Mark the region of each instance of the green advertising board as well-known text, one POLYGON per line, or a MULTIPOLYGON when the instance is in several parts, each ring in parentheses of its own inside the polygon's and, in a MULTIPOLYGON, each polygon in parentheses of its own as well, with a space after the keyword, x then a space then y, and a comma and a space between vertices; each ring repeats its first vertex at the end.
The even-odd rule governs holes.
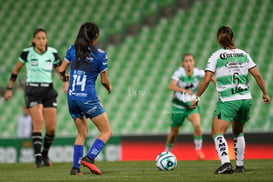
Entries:
MULTIPOLYGON (((34 162, 33 150, 32 145, 32 140, 29 138, 11 138, 7 139, 5 138, 0 138, 0 163, 18 163, 16 162, 27 163, 34 162)), ((73 146, 75 137, 56 137, 53 143, 49 152, 49 157, 52 162, 72 162, 73 156, 73 146)), ((120 160, 120 137, 113 136, 110 139, 99 156, 98 156, 96 160, 113 161, 120 160)), ((95 138, 95 137, 88 137, 85 143, 85 155, 95 138)))

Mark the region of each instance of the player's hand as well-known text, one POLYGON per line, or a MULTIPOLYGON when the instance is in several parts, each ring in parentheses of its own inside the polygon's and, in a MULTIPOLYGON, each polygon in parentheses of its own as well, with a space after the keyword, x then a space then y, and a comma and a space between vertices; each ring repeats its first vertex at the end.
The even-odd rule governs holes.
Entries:
POLYGON ((188 90, 186 89, 182 92, 185 94, 189 94, 189 95, 193 94, 191 90, 188 90))
POLYGON ((112 90, 112 86, 110 85, 108 89, 108 93, 110 94, 112 90))
POLYGON ((6 101, 10 100, 10 99, 12 96, 12 90, 6 90, 4 97, 4 98, 6 101))
POLYGON ((192 109, 196 108, 200 100, 200 97, 199 96, 195 96, 191 103, 190 104, 190 108, 192 109))
POLYGON ((263 102, 266 104, 270 104, 270 97, 267 95, 263 95, 263 102))
POLYGON ((193 109, 197 107, 198 103, 198 101, 197 100, 193 100, 190 104, 190 108, 193 109))
POLYGON ((65 82, 63 82, 62 89, 62 91, 66 94, 68 90, 69 82, 67 81, 65 82))

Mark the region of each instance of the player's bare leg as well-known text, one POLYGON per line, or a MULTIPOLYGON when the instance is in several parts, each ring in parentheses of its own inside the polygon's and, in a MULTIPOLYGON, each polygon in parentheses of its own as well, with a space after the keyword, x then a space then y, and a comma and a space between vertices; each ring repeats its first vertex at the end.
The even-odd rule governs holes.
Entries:
POLYGON ((100 115, 93 118, 92 117, 92 122, 95 124, 98 129, 100 133, 101 134, 97 137, 99 138, 105 143, 107 142, 112 135, 112 131, 110 125, 110 123, 107 115, 105 112, 101 114, 100 115))
POLYGON ((81 164, 89 168, 92 173, 100 175, 103 173, 94 165, 95 159, 100 152, 103 148, 106 142, 108 141, 112 134, 112 129, 111 131, 110 123, 108 117, 106 113, 103 113, 91 119, 98 129, 100 133, 100 134, 94 142, 91 147, 87 155, 81 160, 81 164))
POLYGON ((200 123, 200 115, 197 113, 191 113, 193 114, 189 115, 188 120, 192 123, 194 130, 194 137, 195 151, 197 156, 199 160, 201 160, 205 159, 205 157, 204 153, 202 149, 202 131, 200 123))
POLYGON ((170 130, 169 134, 168 134, 166 143, 166 147, 165 151, 170 152, 173 146, 177 136, 179 132, 180 127, 171 127, 170 130))
POLYGON ((86 118, 87 117, 82 117, 84 118, 78 118, 74 119, 74 122, 78 132, 77 131, 77 135, 74 143, 76 145, 84 145, 84 143, 88 134, 88 122, 86 118))

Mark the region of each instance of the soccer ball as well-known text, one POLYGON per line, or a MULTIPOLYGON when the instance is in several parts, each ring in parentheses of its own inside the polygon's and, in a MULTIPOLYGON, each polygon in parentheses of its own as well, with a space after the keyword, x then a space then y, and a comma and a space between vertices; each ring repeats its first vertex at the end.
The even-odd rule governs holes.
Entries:
POLYGON ((177 165, 177 160, 175 155, 170 152, 163 152, 161 153, 157 156, 155 162, 156 160, 156 167, 161 170, 165 171, 174 170, 177 165))

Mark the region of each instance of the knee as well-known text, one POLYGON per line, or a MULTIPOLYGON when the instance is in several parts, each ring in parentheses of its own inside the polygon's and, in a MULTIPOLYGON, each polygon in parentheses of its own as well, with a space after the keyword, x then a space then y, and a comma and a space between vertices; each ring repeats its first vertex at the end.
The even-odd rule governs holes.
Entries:
POLYGON ((105 132, 105 134, 109 139, 112 135, 112 130, 110 128, 109 130, 105 132))

